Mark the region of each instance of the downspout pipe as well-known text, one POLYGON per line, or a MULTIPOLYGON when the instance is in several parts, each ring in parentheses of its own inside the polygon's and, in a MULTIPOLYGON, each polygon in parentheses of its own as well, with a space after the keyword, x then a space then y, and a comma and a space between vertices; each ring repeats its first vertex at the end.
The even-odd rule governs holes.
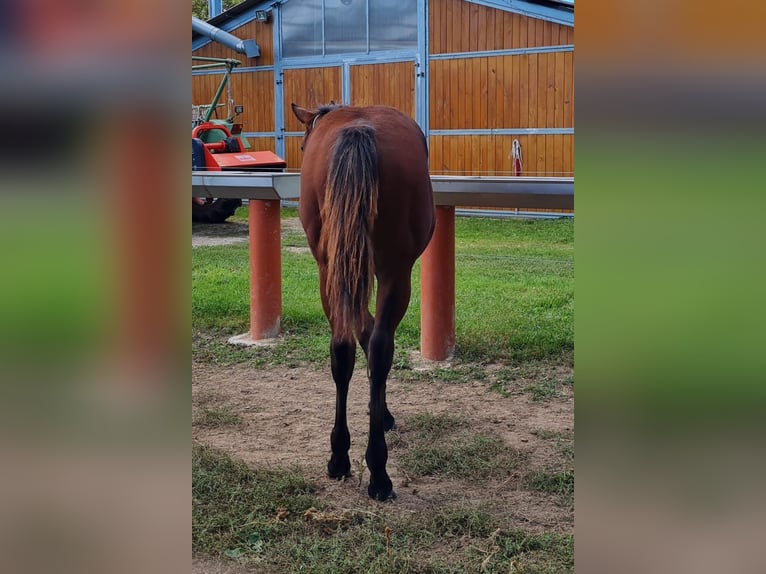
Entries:
POLYGON ((255 40, 250 39, 246 40, 242 40, 223 30, 192 16, 192 30, 209 38, 241 54, 245 55, 249 58, 254 58, 260 56, 260 49, 255 40))

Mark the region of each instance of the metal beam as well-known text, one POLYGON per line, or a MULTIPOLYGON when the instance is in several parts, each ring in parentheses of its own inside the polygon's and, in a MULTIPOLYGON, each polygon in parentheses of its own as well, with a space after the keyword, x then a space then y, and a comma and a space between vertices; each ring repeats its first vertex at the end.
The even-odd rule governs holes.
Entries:
MULTIPOLYGON (((435 175, 431 178, 434 191, 435 204, 447 206, 498 207, 512 207, 528 209, 574 209, 574 177, 529 177, 449 176, 435 175)), ((274 199, 294 201, 300 197, 300 173, 289 173, 220 172, 192 172, 192 197, 203 197, 242 198, 269 200, 274 199)))
POLYGON ((300 196, 300 174, 296 173, 222 172, 196 172, 192 171, 192 197, 240 198, 270 200, 297 200, 300 196))
POLYGON ((431 175, 436 205, 450 206, 497 207, 540 208, 555 209, 574 209, 574 177, 529 177, 453 176, 431 175))

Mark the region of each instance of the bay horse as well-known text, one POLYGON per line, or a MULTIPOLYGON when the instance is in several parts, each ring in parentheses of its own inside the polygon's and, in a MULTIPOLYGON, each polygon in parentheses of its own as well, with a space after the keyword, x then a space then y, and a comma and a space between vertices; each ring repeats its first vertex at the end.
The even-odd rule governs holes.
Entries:
POLYGON ((381 501, 396 497, 386 469, 388 454, 384 433, 394 427, 394 419, 386 404, 386 381, 393 361, 395 332, 410 303, 412 267, 429 242, 434 231, 435 215, 426 141, 418 125, 408 115, 388 106, 350 107, 331 104, 310 111, 292 103, 293 113, 305 127, 299 212, 312 254, 318 265, 321 303, 331 328, 331 370, 336 388, 335 420, 330 438, 332 454, 327 467, 329 477, 340 479, 352 475, 349 457, 350 435, 347 424, 347 394, 356 359, 356 341, 360 344, 367 359, 370 388, 368 441, 365 458, 370 474, 368 496, 381 501), (369 309, 375 279, 377 286, 374 318, 369 309))

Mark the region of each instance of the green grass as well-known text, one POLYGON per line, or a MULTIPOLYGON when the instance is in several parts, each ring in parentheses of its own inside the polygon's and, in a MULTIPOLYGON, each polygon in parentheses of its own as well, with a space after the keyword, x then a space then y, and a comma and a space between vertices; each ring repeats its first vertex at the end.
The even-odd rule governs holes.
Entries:
POLYGON ((239 426, 243 423, 240 416, 227 408, 218 406, 203 406, 193 415, 193 425, 202 428, 217 428, 239 426))
POLYGON ((563 506, 573 504, 574 492, 574 473, 572 469, 564 471, 535 470, 528 473, 525 477, 523 481, 524 486, 528 489, 556 496, 559 504, 563 506))
MULTIPOLYGON (((372 510, 336 509, 326 507, 317 497, 317 488, 303 476, 300 469, 252 468, 210 447, 194 443, 192 466, 193 509, 192 514, 192 541, 194 554, 239 562, 258 572, 271 573, 300 571, 320 574, 387 573, 465 574, 474 572, 505 573, 512 571, 557 573, 573 571, 573 537, 552 532, 532 533, 509 527, 485 508, 466 504, 444 505, 414 513, 398 512, 396 505, 381 505, 372 510)), ((432 420, 425 428, 433 428, 432 420)))
POLYGON ((523 456, 517 451, 510 448, 500 438, 478 434, 471 437, 462 437, 456 440, 444 441, 416 447, 401 457, 398 464, 409 476, 439 476, 468 479, 481 479, 509 475, 518 465, 523 456))
POLYGON ((421 413, 400 423, 399 428, 388 434, 387 441, 390 448, 404 451, 398 457, 398 466, 408 477, 437 476, 464 479, 483 479, 507 475, 514 471, 524 458, 521 453, 509 447, 500 438, 471 432, 468 420, 448 414, 421 413))
MULTIPOLYGON (((456 363, 517 362, 566 356, 573 350, 574 224, 572 220, 498 220, 459 218, 456 224, 456 363)), ((192 251, 192 303, 193 351, 196 360, 224 364, 252 361, 279 364, 311 363, 324 366, 328 363, 329 328, 322 311, 318 293, 318 271, 310 253, 291 251, 287 247, 306 247, 305 238, 300 233, 287 232, 283 242, 283 343, 268 350, 228 351, 224 342, 229 336, 245 332, 249 327, 248 247, 244 244, 198 247, 192 251)), ((408 352, 419 348, 420 263, 413 270, 412 300, 398 331, 395 369, 409 369, 408 352)), ((446 370, 439 375, 451 376, 446 370)), ((283 216, 292 214, 283 210, 283 216)))

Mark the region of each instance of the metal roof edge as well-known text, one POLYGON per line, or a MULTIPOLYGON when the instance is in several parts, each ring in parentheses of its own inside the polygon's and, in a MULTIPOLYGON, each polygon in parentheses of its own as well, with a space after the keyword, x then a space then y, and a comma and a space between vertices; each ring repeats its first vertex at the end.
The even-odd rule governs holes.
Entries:
POLYGON ((481 5, 506 11, 509 11, 532 17, 549 21, 559 24, 574 27, 574 3, 570 4, 553 2, 549 4, 522 0, 465 0, 465 1, 481 5), (553 7, 553 4, 561 7, 553 7))

